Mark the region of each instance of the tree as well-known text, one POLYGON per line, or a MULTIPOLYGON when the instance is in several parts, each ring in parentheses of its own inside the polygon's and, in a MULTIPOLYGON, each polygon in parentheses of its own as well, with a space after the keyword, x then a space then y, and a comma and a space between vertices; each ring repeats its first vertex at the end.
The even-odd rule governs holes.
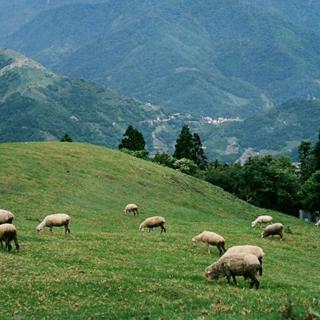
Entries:
POLYGON ((314 171, 320 170, 320 131, 318 135, 318 140, 315 145, 312 153, 313 153, 314 158, 314 162, 315 168, 314 166, 314 171))
POLYGON ((200 137, 197 133, 194 133, 193 136, 193 149, 194 153, 193 160, 201 170, 205 170, 208 166, 208 161, 203 148, 200 137))
POLYGON ((168 153, 164 152, 164 150, 161 154, 158 150, 157 152, 154 156, 152 160, 153 162, 164 165, 168 167, 173 167, 173 160, 168 153))
POLYGON ((225 166, 220 166, 217 159, 210 168, 206 171, 205 180, 224 189, 225 190, 239 197, 243 196, 243 191, 245 187, 243 181, 244 181, 243 176, 243 172, 242 167, 238 164, 232 164, 225 166))
POLYGON ((174 158, 179 159, 185 158, 191 160, 195 159, 194 158, 194 144, 192 135, 188 126, 187 125, 183 125, 179 136, 177 140, 176 139, 175 150, 173 156, 174 158))
POLYGON ((118 148, 121 149, 127 149, 133 151, 138 151, 145 150, 145 141, 143 135, 136 129, 130 125, 129 125, 124 134, 120 144, 119 144, 118 148))
POLYGON ((300 185, 299 180, 289 159, 284 157, 278 158, 274 158, 271 156, 265 156, 263 157, 252 157, 248 159, 243 168, 244 172, 244 185, 246 185, 244 198, 248 199, 253 204, 261 207, 273 209, 288 213, 294 215, 297 213, 300 202, 300 185))
POLYGON ((314 157, 312 153, 311 147, 311 143, 308 141, 302 141, 299 146, 298 149, 300 165, 300 175, 301 179, 303 182, 307 180, 310 177, 314 170, 314 157))
POLYGON ((60 142, 72 142, 73 141, 71 137, 68 133, 65 133, 61 139, 60 138, 60 142))
POLYGON ((314 172, 311 176, 304 184, 302 189, 303 195, 303 207, 308 210, 312 213, 315 213, 316 211, 320 211, 320 172, 319 170, 315 172, 314 172))

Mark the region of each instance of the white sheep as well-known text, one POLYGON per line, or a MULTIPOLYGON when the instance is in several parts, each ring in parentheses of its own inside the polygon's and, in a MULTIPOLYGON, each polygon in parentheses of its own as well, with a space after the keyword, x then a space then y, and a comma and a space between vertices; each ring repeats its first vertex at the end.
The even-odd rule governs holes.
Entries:
POLYGON ((139 229, 140 231, 144 231, 145 228, 148 228, 150 233, 150 230, 156 227, 160 227, 161 229, 161 233, 164 232, 166 232, 165 224, 166 222, 164 218, 160 216, 154 216, 146 219, 140 224, 139 229))
POLYGON ((257 246, 249 245, 241 245, 237 246, 234 246, 229 248, 223 256, 224 257, 228 255, 239 254, 251 254, 255 255, 258 259, 260 263, 261 267, 260 271, 260 275, 262 275, 262 262, 264 254, 263 249, 257 246))
POLYGON ((68 231, 69 234, 71 232, 68 225, 71 219, 72 218, 68 215, 63 213, 56 213, 58 214, 54 214, 46 216, 42 222, 36 227, 36 230, 39 232, 45 228, 46 227, 48 227, 52 232, 52 228, 55 227, 64 226, 65 230, 65 235, 68 231))
POLYGON ((8 250, 10 252, 12 248, 11 244, 9 243, 13 240, 15 244, 16 250, 19 251, 20 246, 19 246, 17 238, 17 231, 15 226, 11 224, 7 223, 0 225, 0 244, 2 249, 3 247, 2 241, 6 242, 5 243, 5 246, 8 250))
POLYGON ((271 223, 273 219, 272 216, 266 215, 260 215, 262 216, 258 216, 251 224, 252 227, 255 227, 258 223, 258 225, 262 224, 271 223))
POLYGON ((13 213, 7 210, 1 209, 0 210, 0 224, 8 223, 12 223, 12 222, 14 218, 14 217, 13 213))
POLYGON ((197 235, 192 238, 192 242, 195 246, 195 243, 200 241, 206 244, 208 249, 208 253, 210 253, 210 249, 209 245, 215 246, 218 248, 220 255, 221 256, 226 250, 224 246, 225 244, 225 240, 223 237, 216 233, 209 231, 203 231, 203 232, 197 235))
POLYGON ((267 237, 271 235, 279 235, 282 240, 283 236, 283 231, 284 227, 283 224, 279 223, 275 223, 266 227, 261 234, 262 239, 263 238, 267 237))
POLYGON ((123 210, 125 214, 130 213, 132 212, 135 217, 136 214, 139 215, 139 210, 137 205, 132 203, 131 204, 127 204, 124 210, 123 210))
POLYGON ((315 224, 315 226, 320 227, 320 218, 315 224))
POLYGON ((255 285, 256 289, 258 289, 260 284, 258 278, 258 272, 260 272, 261 267, 260 263, 258 259, 255 255, 251 254, 231 254, 233 255, 222 256, 219 260, 208 267, 205 271, 205 277, 206 281, 217 280, 221 278, 226 277, 229 284, 231 276, 235 285, 237 284, 235 276, 243 276, 251 280, 250 287, 251 288, 255 285))

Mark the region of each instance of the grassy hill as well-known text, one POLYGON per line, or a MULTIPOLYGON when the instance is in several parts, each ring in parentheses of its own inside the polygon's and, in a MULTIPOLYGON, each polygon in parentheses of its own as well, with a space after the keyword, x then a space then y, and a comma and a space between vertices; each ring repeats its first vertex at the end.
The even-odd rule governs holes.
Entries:
POLYGON ((207 183, 166 168, 97 146, 71 143, 26 143, 22 144, 0 144, 0 180, 1 208, 11 209, 15 214, 21 248, 21 253, 0 252, 1 258, 0 270, 2 275, 0 286, 3 303, 0 313, 1 319, 89 319, 213 319, 258 319, 279 319, 279 314, 292 301, 295 313, 301 315, 311 309, 320 311, 319 297, 320 279, 318 275, 320 257, 317 253, 320 245, 319 230, 312 225, 282 214, 258 209, 207 183), (241 278, 237 287, 227 285, 225 280, 208 284, 204 283, 203 274, 205 268, 219 257, 215 248, 209 256, 204 246, 191 247, 191 236, 205 229, 214 230, 225 237, 227 246, 250 243, 260 245, 265 250, 264 269, 260 291, 251 290, 241 278), (260 230, 250 228, 250 220, 262 213, 271 213, 276 221, 282 222, 292 230, 291 234, 287 233, 283 241, 276 239, 260 239, 260 230), (64 236, 62 228, 37 234, 35 227, 44 216, 56 212, 67 212, 72 216, 70 236, 64 236), (152 215, 163 215, 167 221, 167 234, 160 235, 158 231, 139 233, 138 226, 143 219, 152 215), (124 216, 122 210, 128 202, 136 202, 141 209, 140 217, 124 216))

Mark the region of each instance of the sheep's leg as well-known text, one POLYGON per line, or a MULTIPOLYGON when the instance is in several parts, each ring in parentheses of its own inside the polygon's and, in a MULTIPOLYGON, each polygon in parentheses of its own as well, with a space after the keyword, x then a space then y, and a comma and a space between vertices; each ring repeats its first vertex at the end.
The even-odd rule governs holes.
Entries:
POLYGON ((207 243, 207 250, 208 254, 210 254, 210 250, 209 243, 207 243))
POLYGON ((234 285, 238 285, 237 284, 236 278, 234 274, 231 274, 234 284, 234 285))
POLYGON ((223 251, 223 253, 226 252, 225 246, 224 242, 221 247, 222 247, 223 251))
POLYGON ((217 247, 219 251, 220 256, 222 256, 223 252, 223 250, 221 246, 222 245, 218 245, 217 247))
POLYGON ((19 251, 20 247, 18 243, 17 236, 15 236, 13 240, 14 240, 15 246, 16 247, 16 251, 19 251))
POLYGON ((226 276, 228 283, 229 285, 230 283, 230 277, 231 279, 230 275, 228 275, 226 276))
POLYGON ((54 231, 52 229, 52 227, 49 227, 50 232, 54 231))
POLYGON ((251 280, 252 280, 250 284, 250 288, 252 288, 255 284, 256 289, 259 289, 259 284, 260 284, 258 280, 254 274, 251 278, 251 280))
POLYGON ((3 243, 1 239, 0 243, 1 249, 5 249, 3 247, 3 243))
POLYGON ((12 247, 10 243, 10 241, 6 241, 6 248, 7 246, 9 253, 11 251, 12 247))
POLYGON ((65 226, 65 236, 68 232, 70 235, 70 230, 68 226, 68 224, 65 224, 64 228, 65 226))

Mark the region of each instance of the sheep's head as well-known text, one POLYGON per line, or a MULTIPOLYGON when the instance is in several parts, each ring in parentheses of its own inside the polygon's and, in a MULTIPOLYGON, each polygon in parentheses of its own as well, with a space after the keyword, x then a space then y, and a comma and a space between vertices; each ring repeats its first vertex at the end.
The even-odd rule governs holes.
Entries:
POLYGON ((215 266, 214 265, 209 267, 205 270, 205 279, 207 282, 212 280, 216 280, 220 279, 223 275, 221 275, 221 274, 215 266))
POLYGON ((196 244, 196 240, 193 236, 192 241, 193 245, 195 245, 196 244))
POLYGON ((264 238, 266 235, 264 230, 261 234, 261 238, 264 238))
POLYGON ((254 220, 251 224, 251 227, 255 227, 256 226, 256 222, 254 220))
POLYGON ((37 231, 39 232, 43 230, 43 228, 44 228, 42 223, 40 223, 36 228, 37 231))
POLYGON ((143 233, 144 229, 144 224, 142 223, 139 227, 139 231, 142 231, 143 233))

